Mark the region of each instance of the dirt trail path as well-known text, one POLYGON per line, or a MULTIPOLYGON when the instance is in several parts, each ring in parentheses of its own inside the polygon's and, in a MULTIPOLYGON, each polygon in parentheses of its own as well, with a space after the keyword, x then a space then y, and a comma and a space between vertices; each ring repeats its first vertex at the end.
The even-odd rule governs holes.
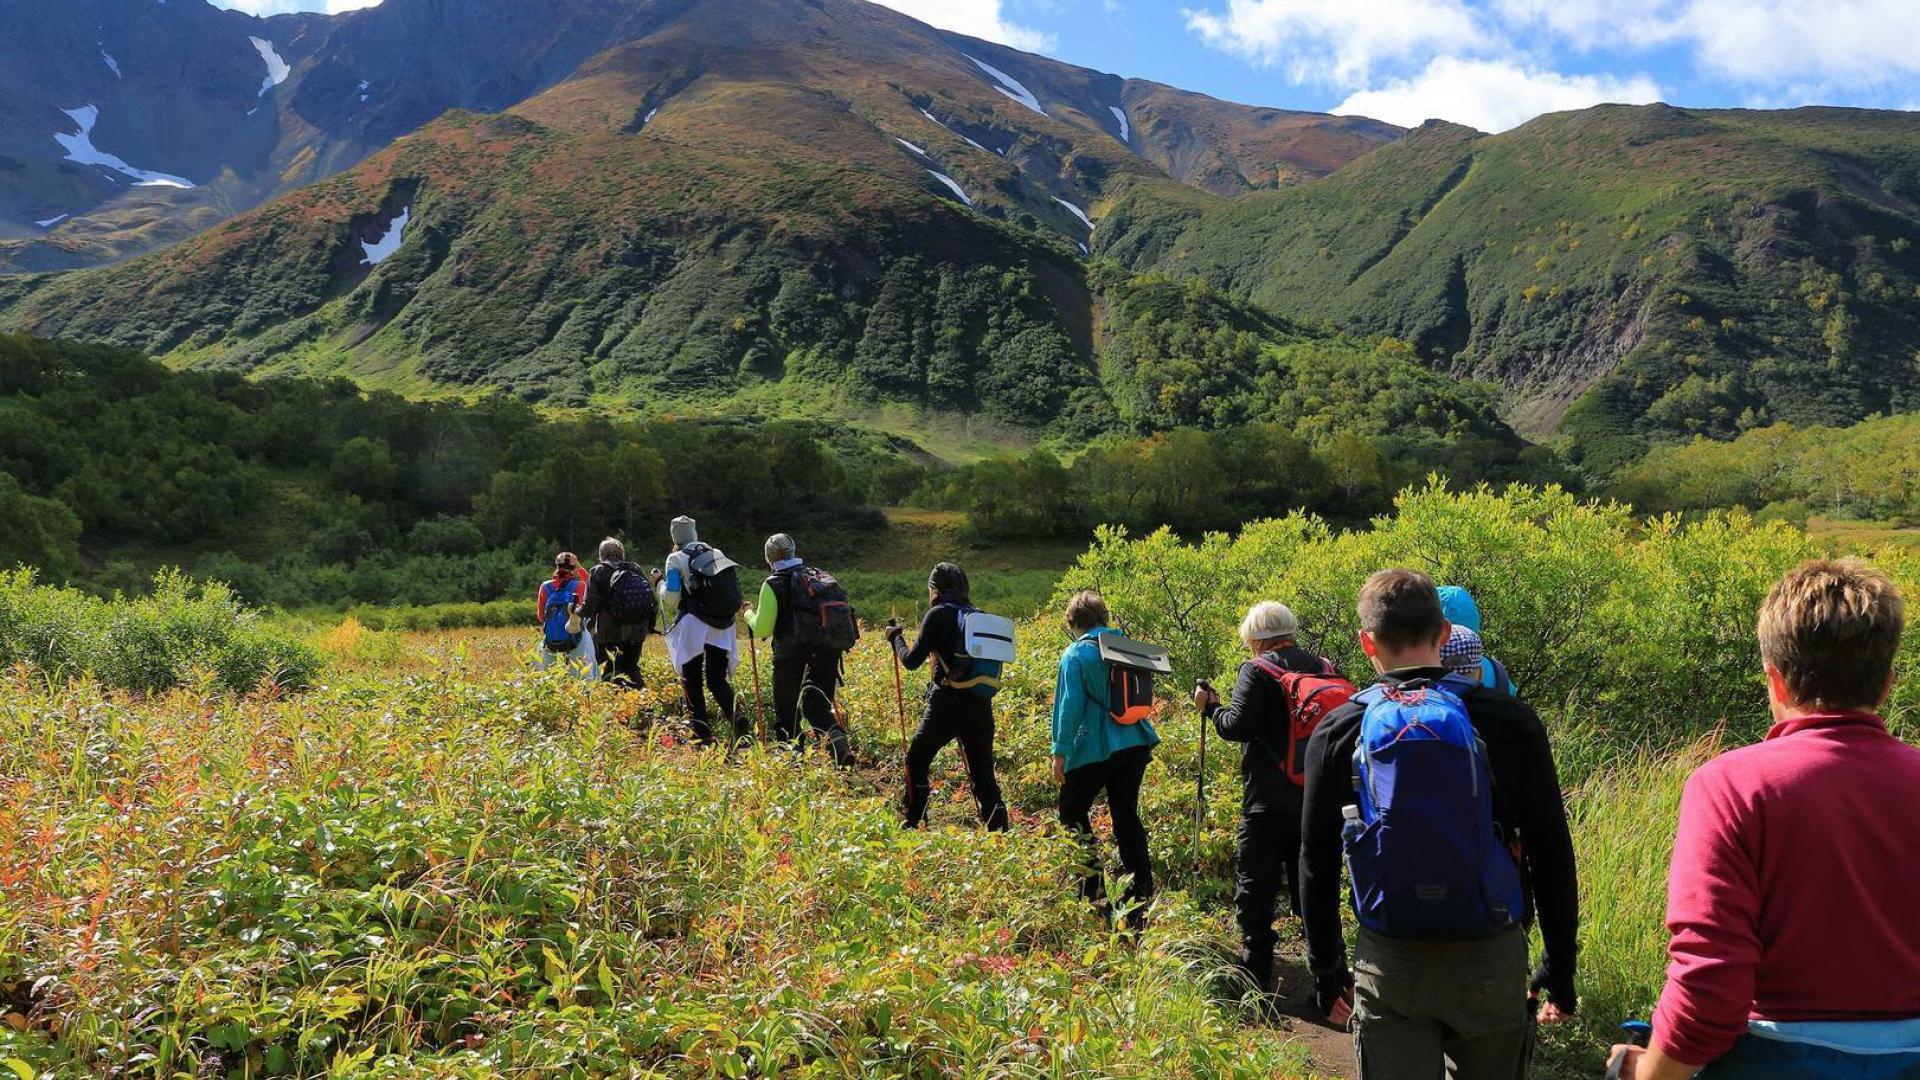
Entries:
POLYGON ((1313 1002, 1311 977, 1303 961, 1295 956, 1282 959, 1281 976, 1285 992, 1280 1008, 1281 1016, 1276 1022, 1276 1028, 1300 1043, 1309 1051, 1313 1080, 1352 1080, 1359 1075, 1351 1035, 1344 1031, 1330 1027, 1321 1019, 1313 1002))

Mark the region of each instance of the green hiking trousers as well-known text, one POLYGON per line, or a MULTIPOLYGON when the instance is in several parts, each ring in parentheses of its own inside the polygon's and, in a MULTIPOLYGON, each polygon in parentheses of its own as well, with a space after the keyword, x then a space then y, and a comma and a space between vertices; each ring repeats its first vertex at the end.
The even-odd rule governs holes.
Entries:
POLYGON ((1526 934, 1516 927, 1484 940, 1461 942, 1417 942, 1383 937, 1362 928, 1354 949, 1355 1007, 1353 1026, 1361 1080, 1514 1080, 1527 1074, 1535 1026, 1527 1002, 1528 975, 1526 934))

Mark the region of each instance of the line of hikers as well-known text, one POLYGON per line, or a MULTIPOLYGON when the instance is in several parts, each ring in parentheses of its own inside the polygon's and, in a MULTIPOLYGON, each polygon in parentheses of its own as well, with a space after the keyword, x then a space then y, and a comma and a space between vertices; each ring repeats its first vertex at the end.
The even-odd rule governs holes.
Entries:
MULTIPOLYGON (((1275 600, 1253 605, 1239 628, 1248 655, 1227 698, 1200 682, 1192 701, 1219 737, 1244 745, 1235 895, 1244 978, 1267 1003, 1277 1001, 1275 909, 1283 892, 1305 935, 1314 1003, 1331 1024, 1351 1027, 1363 1079, 1524 1077, 1539 1024, 1561 1022, 1577 1009, 1578 885, 1573 842, 1547 730, 1504 666, 1487 654, 1475 598, 1412 570, 1388 569, 1369 576, 1356 598, 1359 642, 1375 673, 1363 689, 1304 646, 1295 613, 1275 600), (1342 881, 1358 928, 1350 963, 1342 913, 1342 881), (1529 930, 1539 930, 1540 964, 1529 967, 1529 930)), ((1773 588, 1759 613, 1760 650, 1775 724, 1763 743, 1724 754, 1696 772, 1685 792, 1669 885, 1670 970, 1646 1045, 1615 1047, 1610 1077, 1920 1079, 1920 938, 1910 906, 1920 891, 1920 751, 1893 738, 1881 717, 1904 624, 1903 601, 1890 580, 1855 561, 1816 561, 1794 571, 1773 588)), ((776 730, 798 742, 800 708, 841 764, 852 760, 834 703, 845 653, 859 633, 839 583, 799 559, 791 536, 768 538, 768 577, 754 606, 718 579, 734 568, 681 517, 672 524, 673 551, 646 591, 665 618, 669 658, 681 675, 696 736, 711 742, 701 678, 741 738, 731 685, 736 616, 754 639, 773 638, 776 730), (829 641, 813 629, 845 620, 829 641)), ((1052 751, 1060 823, 1092 843, 1091 807, 1104 794, 1127 886, 1118 911, 1137 930, 1155 891, 1148 832, 1138 806, 1156 744, 1151 677, 1170 671, 1163 654, 1124 638, 1098 592, 1070 598, 1053 702, 1052 751)), ((1012 648, 1012 624, 974 607, 965 571, 942 562, 927 580, 929 607, 914 638, 890 623, 885 634, 902 668, 931 667, 919 729, 906 743, 905 825, 924 824, 935 755, 957 740, 983 826, 1003 831, 1010 817, 994 773, 992 701, 1012 648)), ((604 677, 636 686, 639 643, 628 614, 645 606, 625 576, 641 574, 610 539, 591 573, 560 561, 541 594, 541 613, 577 594, 573 609, 608 641, 631 645, 604 677)), ((1088 900, 1108 905, 1097 857, 1081 887, 1088 900)))

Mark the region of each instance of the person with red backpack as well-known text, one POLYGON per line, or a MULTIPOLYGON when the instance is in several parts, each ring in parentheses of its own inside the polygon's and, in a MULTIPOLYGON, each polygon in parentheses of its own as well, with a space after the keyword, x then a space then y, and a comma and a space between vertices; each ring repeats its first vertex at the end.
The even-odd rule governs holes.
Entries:
POLYGON ((1518 698, 1448 672, 1442 652, 1452 633, 1433 580, 1419 571, 1392 568, 1369 576, 1356 601, 1359 640, 1379 678, 1318 724, 1307 746, 1300 885, 1316 1004, 1336 1024, 1351 1016, 1362 1080, 1438 1077, 1502 1080, 1526 1074, 1536 1024, 1559 1022, 1575 1012, 1579 885, 1567 816, 1546 729, 1535 712, 1518 698), (1342 878, 1349 879, 1357 936, 1350 975, 1340 899, 1342 878), (1544 960, 1529 978, 1527 929, 1537 918, 1544 960))
POLYGON ((848 737, 836 716, 836 700, 844 656, 860 639, 857 620, 844 588, 829 573, 798 558, 794 539, 784 532, 768 537, 763 550, 771 573, 761 587, 758 603, 745 611, 746 630, 752 638, 772 640, 772 690, 775 710, 774 737, 799 747, 803 746, 800 718, 803 713, 810 726, 824 739, 835 764, 850 767, 854 761, 848 737))
POLYGON ((1298 885, 1305 750, 1313 729, 1326 714, 1349 700, 1357 689, 1339 673, 1333 662, 1297 645, 1298 621, 1292 610, 1279 602, 1266 601, 1253 605, 1240 625, 1240 638, 1253 657, 1242 664, 1228 705, 1209 686, 1196 693, 1195 702, 1223 739, 1244 744, 1242 813, 1237 837, 1235 903, 1242 938, 1241 971, 1262 996, 1279 992, 1274 967, 1276 905, 1283 881, 1291 913, 1298 919, 1302 911, 1298 885))

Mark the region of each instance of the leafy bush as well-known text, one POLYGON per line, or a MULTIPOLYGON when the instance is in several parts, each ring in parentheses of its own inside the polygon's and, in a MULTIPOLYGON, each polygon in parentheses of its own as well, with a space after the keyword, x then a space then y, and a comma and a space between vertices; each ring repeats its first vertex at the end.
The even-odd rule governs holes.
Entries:
POLYGON ((105 600, 72 590, 38 585, 32 571, 0 572, 0 665, 23 663, 58 679, 90 674, 108 687, 149 693, 204 680, 224 690, 244 691, 267 685, 298 688, 309 684, 319 668, 316 653, 298 641, 262 626, 256 613, 242 606, 226 586, 216 583, 197 584, 176 571, 164 571, 155 578, 150 596, 105 600))
POLYGON ((374 631, 398 630, 416 631, 527 626, 533 625, 533 606, 531 600, 497 600, 490 603, 452 603, 418 606, 387 607, 364 605, 352 608, 348 618, 374 631))
MULTIPOLYGON (((1400 496, 1395 516, 1379 518, 1371 530, 1336 533, 1315 517, 1298 515, 1248 525, 1235 539, 1214 533, 1189 546, 1165 530, 1137 539, 1109 529, 1063 581, 1060 592, 1098 586, 1134 634, 1172 647, 1179 680, 1222 675, 1237 662, 1236 622, 1252 602, 1270 597, 1290 604, 1302 620, 1305 640, 1356 672, 1369 670, 1357 643, 1353 600, 1365 576, 1378 568, 1407 565, 1472 590, 1483 609, 1489 652, 1505 662, 1527 698, 1551 721, 1568 780, 1638 747, 1675 747, 1723 724, 1738 742, 1754 738, 1767 727, 1753 626, 1760 600, 1782 573, 1821 550, 1808 536, 1783 524, 1760 525, 1742 511, 1685 523, 1670 517, 1641 522, 1622 504, 1581 501, 1558 488, 1454 492, 1436 483, 1400 496)), ((1920 563, 1889 553, 1883 564, 1912 590, 1920 587, 1920 563)), ((1895 725, 1911 725, 1920 695, 1902 688, 1890 713, 1895 725)), ((1903 670, 1911 672, 1920 656, 1920 634, 1902 655, 1903 670)))

